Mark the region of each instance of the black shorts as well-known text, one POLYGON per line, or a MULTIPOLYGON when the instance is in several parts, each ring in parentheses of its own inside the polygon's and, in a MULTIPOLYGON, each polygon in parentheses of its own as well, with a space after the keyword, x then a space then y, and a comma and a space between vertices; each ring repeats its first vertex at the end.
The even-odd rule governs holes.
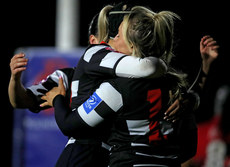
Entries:
POLYGON ((57 162, 55 167, 91 167, 95 166, 102 167, 108 167, 109 153, 105 148, 102 148, 101 144, 81 144, 77 142, 70 144, 67 145, 61 154, 57 162))

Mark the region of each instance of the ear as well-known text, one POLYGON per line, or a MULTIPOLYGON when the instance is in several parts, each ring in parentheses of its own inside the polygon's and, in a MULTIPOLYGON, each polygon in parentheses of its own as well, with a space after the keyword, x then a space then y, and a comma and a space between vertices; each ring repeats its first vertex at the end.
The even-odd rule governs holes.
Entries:
POLYGON ((99 43, 97 38, 93 35, 90 35, 89 39, 89 43, 92 44, 98 44, 99 43))
POLYGON ((132 43, 129 47, 130 52, 133 54, 134 50, 133 45, 132 43))

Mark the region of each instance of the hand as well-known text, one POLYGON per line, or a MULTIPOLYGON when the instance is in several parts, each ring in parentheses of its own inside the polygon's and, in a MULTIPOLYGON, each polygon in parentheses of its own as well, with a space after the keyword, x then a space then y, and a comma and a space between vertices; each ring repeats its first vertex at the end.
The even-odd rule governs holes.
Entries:
POLYGON ((200 51, 202 59, 216 59, 218 56, 218 50, 219 46, 218 46, 216 41, 211 37, 207 35, 208 36, 205 36, 201 39, 200 44, 200 51))
POLYGON ((53 106, 53 100, 57 95, 61 95, 65 96, 66 94, 65 88, 64 86, 62 77, 59 77, 59 82, 58 87, 55 87, 53 88, 43 96, 40 98, 46 101, 39 106, 42 107, 52 106, 51 107, 53 106))
POLYGON ((24 53, 21 53, 14 55, 12 58, 10 63, 11 75, 14 79, 20 79, 21 73, 26 70, 26 65, 28 64, 28 60, 29 59, 25 58, 25 54, 24 53))
POLYGON ((178 115, 180 107, 180 103, 179 99, 176 99, 173 103, 167 110, 164 114, 165 114, 165 115, 164 119, 168 121, 176 122, 179 118, 178 115))
POLYGON ((217 42, 211 37, 207 35, 208 36, 205 36, 201 39, 200 44, 200 49, 201 57, 203 61, 203 71, 207 74, 209 70, 210 65, 218 56, 218 51, 219 45, 217 45, 217 42))

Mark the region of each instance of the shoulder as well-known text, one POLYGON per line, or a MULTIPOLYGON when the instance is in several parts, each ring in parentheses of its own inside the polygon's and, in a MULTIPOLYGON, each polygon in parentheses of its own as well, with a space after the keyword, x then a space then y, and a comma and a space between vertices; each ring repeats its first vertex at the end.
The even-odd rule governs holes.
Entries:
POLYGON ((90 45, 86 50, 84 54, 83 59, 87 62, 89 62, 92 58, 96 56, 98 59, 103 58, 107 55, 109 55, 109 57, 106 57, 111 59, 111 57, 119 58, 124 56, 124 54, 117 52, 111 47, 109 45, 105 44, 99 44, 95 45, 90 45))
POLYGON ((89 61, 93 55, 101 50, 103 50, 108 47, 109 47, 109 45, 103 44, 92 44, 94 45, 90 45, 86 50, 83 56, 83 59, 88 62, 89 62, 89 61))

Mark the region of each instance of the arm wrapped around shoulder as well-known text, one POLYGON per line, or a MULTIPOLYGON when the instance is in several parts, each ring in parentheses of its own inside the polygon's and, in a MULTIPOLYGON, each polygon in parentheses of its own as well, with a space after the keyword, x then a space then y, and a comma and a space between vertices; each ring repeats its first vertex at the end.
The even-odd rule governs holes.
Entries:
POLYGON ((168 68, 167 67, 166 63, 162 60, 158 58, 154 57, 138 58, 139 57, 129 56, 125 56, 125 57, 121 59, 117 65, 116 70, 116 75, 120 77, 137 78, 156 78, 160 77, 166 73, 168 68))

